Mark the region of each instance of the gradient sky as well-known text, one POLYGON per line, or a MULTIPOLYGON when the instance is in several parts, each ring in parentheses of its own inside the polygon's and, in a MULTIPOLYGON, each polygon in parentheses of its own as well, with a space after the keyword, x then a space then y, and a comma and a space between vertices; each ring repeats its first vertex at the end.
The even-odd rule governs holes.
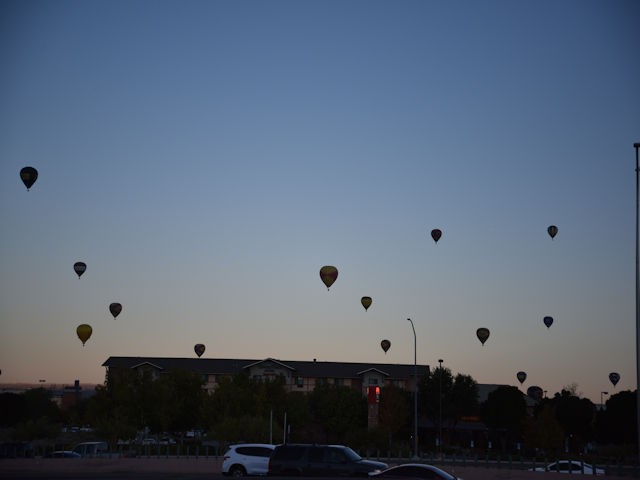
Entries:
POLYGON ((108 356, 194 356, 194 343, 206 344, 204 357, 413 363, 413 335, 408 317, 416 324, 418 363, 435 366, 440 357, 453 372, 472 375, 479 383, 517 384, 516 371, 529 373, 523 388, 537 384, 551 394, 575 382, 579 393, 599 403, 601 391, 635 390, 635 142, 640 142, 640 1, 455 1, 3 1, 0 5, 0 353, 1 382, 102 383, 108 356), (338 266, 340 277, 328 293, 317 274, 322 265, 338 266), (40 170, 37 183, 27 192, 17 173, 27 164, 40 170), (92 325, 94 334, 83 348, 74 331, 81 322, 92 325), (79 280, 71 268, 76 260, 88 263, 86 274, 79 280), (123 313, 114 321, 107 308, 111 302, 122 302, 123 313), (484 347, 474 335, 479 326, 492 330, 484 347), (444 231, 437 246, 428 235, 433 227, 444 231), (359 304, 364 294, 374 298, 368 313, 359 304), (622 375, 615 390, 607 378, 612 370, 622 375), (560 228, 554 241, 545 232, 550 223, 560 228), (393 343, 386 355, 379 346, 384 337, 393 343), (556 320, 549 330, 541 320, 548 314, 556 320))

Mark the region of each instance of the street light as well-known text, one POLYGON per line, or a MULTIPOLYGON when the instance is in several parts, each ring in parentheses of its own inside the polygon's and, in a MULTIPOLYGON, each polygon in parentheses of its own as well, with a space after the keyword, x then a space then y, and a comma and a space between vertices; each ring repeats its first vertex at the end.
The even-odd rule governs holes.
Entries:
POLYGON ((443 374, 442 367, 443 359, 438 359, 439 365, 439 391, 440 389, 439 398, 439 440, 438 445, 439 443, 439 448, 440 458, 442 458, 442 372, 443 374))
POLYGON ((417 375, 417 340, 414 325, 411 319, 409 318, 407 319, 411 324, 414 336, 414 455, 417 459, 418 455, 418 426, 417 403, 418 405, 417 396, 418 395, 417 390, 418 386, 417 385, 418 380, 417 375))
POLYGON ((608 395, 608 392, 604 391, 602 392, 601 393, 601 397, 600 410, 604 409, 603 408, 603 395, 608 395))
POLYGON ((640 201, 639 190, 640 176, 639 155, 640 143, 634 143, 634 147, 636 151, 636 239, 636 324, 636 368, 637 377, 636 394, 637 412, 638 460, 640 460, 640 278, 639 255, 639 209, 640 201))

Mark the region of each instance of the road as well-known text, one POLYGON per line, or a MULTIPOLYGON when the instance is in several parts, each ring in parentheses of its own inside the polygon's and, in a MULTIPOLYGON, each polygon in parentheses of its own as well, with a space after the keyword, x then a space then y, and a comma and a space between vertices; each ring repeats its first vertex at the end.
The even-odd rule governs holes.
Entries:
MULTIPOLYGON (((0 479, 5 480, 23 479, 116 480, 196 480, 200 479, 217 480, 230 478, 220 475, 222 458, 132 458, 110 459, 36 459, 0 459, 0 479)), ((488 468, 484 466, 445 467, 446 470, 466 480, 566 480, 569 475, 555 472, 531 472, 524 470, 501 468, 488 468)), ((609 480, 630 480, 630 476, 623 477, 610 475, 603 477, 609 480)), ((269 477, 269 480, 279 480, 278 477, 269 477)))

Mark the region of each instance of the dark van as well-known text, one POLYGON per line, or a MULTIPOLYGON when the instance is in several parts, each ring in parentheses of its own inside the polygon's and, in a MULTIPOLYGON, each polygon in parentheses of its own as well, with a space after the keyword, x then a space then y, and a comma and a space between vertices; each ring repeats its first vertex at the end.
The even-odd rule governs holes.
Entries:
POLYGON ((270 458, 268 474, 274 476, 292 475, 297 476, 324 476, 328 477, 345 476, 354 476, 367 477, 369 472, 380 471, 388 467, 385 463, 366 460, 363 459, 351 449, 345 446, 337 445, 291 444, 284 444, 276 446, 270 458))

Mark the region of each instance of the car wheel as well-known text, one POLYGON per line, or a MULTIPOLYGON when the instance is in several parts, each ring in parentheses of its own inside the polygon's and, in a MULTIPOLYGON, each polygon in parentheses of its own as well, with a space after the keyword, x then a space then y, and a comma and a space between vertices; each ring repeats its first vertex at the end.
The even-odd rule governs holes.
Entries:
POLYGON ((236 477, 241 477, 246 475, 246 473, 245 469, 241 466, 235 466, 231 468, 230 472, 231 476, 236 477))

